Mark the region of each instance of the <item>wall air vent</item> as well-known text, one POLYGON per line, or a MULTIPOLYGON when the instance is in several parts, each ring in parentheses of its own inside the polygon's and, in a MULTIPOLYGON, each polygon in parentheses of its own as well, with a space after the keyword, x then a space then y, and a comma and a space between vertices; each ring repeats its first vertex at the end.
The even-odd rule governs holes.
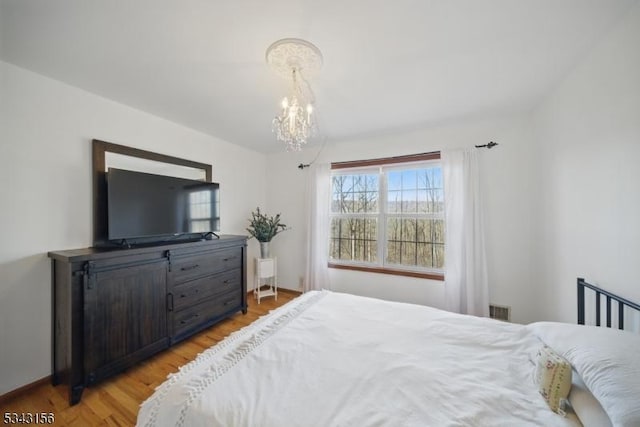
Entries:
POLYGON ((490 318, 504 321, 509 322, 511 321, 511 307, 507 306, 503 306, 492 304, 490 304, 490 318))

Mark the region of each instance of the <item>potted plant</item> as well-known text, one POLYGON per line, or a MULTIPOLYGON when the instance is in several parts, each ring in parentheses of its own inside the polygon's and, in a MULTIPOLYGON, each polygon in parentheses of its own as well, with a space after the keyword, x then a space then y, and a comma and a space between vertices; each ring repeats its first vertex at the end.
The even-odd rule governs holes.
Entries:
POLYGON ((268 216, 262 213, 258 207, 255 212, 252 212, 252 216, 249 220, 249 228, 245 229, 250 233, 250 235, 260 242, 261 254, 261 258, 269 258, 269 242, 279 233, 286 230, 287 226, 284 224, 280 223, 280 214, 273 216, 268 216))

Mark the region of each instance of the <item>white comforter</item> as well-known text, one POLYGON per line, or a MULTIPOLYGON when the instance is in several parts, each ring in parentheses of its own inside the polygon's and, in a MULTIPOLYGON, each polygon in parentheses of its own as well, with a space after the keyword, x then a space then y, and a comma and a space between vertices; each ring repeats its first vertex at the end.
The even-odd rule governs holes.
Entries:
POLYGON ((579 425, 575 418, 566 418, 551 412, 532 381, 534 366, 530 360, 542 343, 523 326, 450 313, 430 308, 323 291, 307 293, 209 349, 168 379, 142 406, 138 418, 139 426, 323 426, 560 426, 579 425))

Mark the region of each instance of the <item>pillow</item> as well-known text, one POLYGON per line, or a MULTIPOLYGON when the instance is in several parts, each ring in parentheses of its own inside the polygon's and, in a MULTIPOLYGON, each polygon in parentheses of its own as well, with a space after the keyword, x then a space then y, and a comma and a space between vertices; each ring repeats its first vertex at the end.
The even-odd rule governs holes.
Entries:
POLYGON ((546 344, 568 360, 606 412, 613 425, 623 427, 640 426, 640 345, 640 335, 615 329, 551 322, 538 322, 526 326, 546 344))
POLYGON ((570 364, 562 357, 555 353, 552 349, 545 345, 538 351, 537 355, 535 376, 539 391, 553 412, 564 415, 564 405, 572 385, 572 369, 570 364))
POLYGON ((568 398, 570 404, 574 412, 584 427, 612 427, 611 422, 607 414, 598 401, 588 389, 580 377, 576 372, 573 372, 572 379, 572 386, 568 398))

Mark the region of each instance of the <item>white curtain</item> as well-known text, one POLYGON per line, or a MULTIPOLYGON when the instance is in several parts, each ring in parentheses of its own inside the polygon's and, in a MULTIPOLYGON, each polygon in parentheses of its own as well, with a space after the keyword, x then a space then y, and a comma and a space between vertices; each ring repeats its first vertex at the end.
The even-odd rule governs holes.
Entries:
POLYGON ((479 179, 478 153, 476 149, 441 151, 445 192, 445 208, 446 224, 445 247, 445 302, 448 310, 460 313, 484 316, 489 316, 489 297, 479 179))
POLYGON ((307 177, 307 210, 308 214, 307 231, 307 259, 304 286, 304 291, 328 288, 328 266, 329 214, 331 169, 328 163, 317 164, 315 163, 310 166, 307 177))

